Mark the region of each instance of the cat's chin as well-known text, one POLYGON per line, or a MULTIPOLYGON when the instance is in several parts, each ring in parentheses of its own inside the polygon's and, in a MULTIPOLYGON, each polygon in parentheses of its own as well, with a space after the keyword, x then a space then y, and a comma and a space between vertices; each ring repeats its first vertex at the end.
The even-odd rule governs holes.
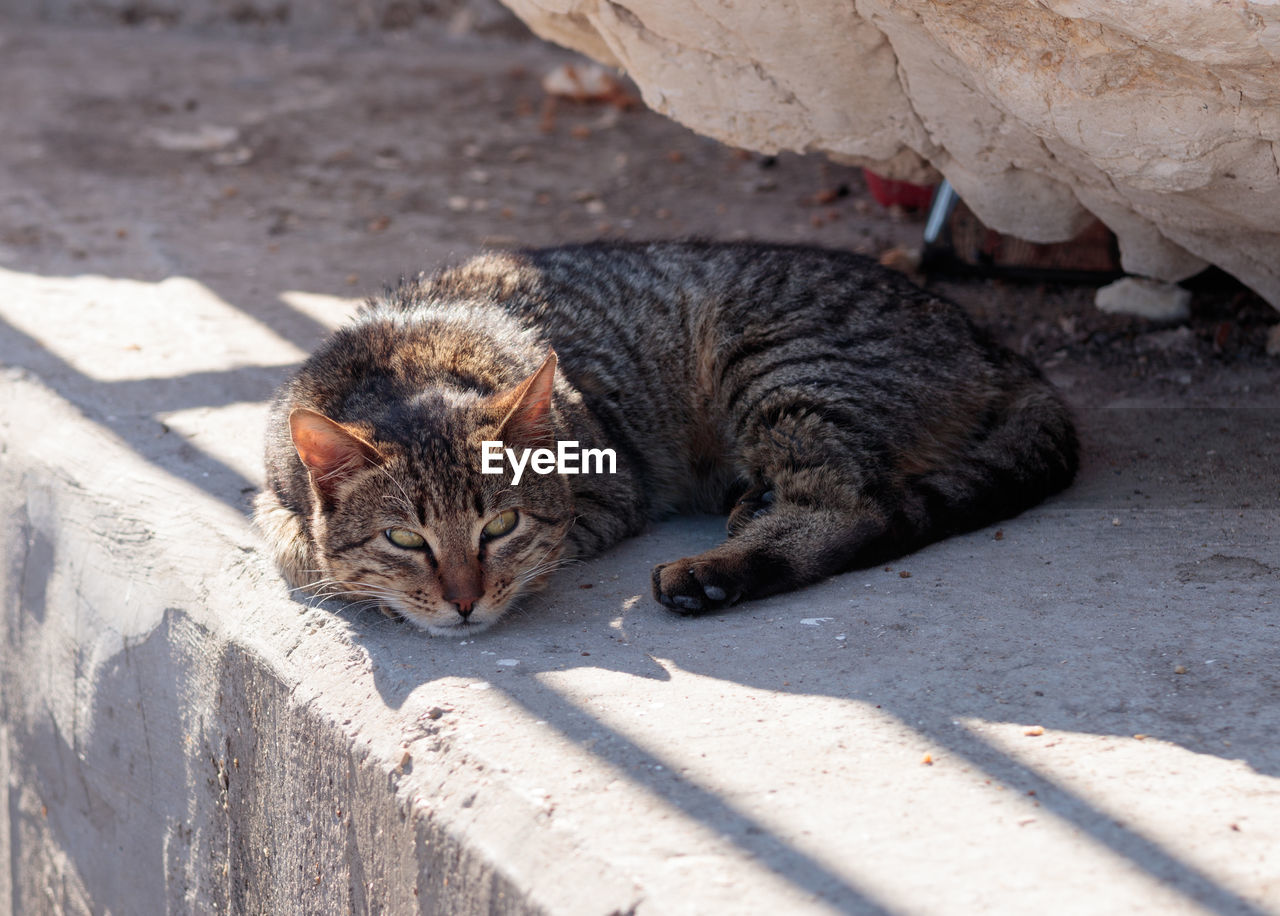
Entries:
POLYGON ((487 630, 503 616, 502 612, 486 612, 477 617, 474 613, 465 620, 446 612, 448 616, 456 618, 450 622, 442 623, 430 619, 423 613, 405 608, 397 603, 387 603, 379 606, 379 610, 385 615, 396 620, 407 622, 436 636, 456 638, 464 638, 487 630))
POLYGON ((465 638, 489 629, 498 618, 479 620, 470 619, 449 624, 439 624, 413 617, 405 617, 409 622, 435 636, 455 638, 465 638))

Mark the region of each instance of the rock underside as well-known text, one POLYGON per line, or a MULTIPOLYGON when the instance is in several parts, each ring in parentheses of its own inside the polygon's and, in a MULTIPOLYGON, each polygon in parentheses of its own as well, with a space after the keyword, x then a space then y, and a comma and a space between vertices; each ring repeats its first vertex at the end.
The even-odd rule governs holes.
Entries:
POLYGON ((503 0, 538 34, 628 71, 651 107, 700 132, 739 146, 767 152, 785 149, 821 152, 902 179, 927 181, 943 174, 990 227, 1036 242, 1068 241, 1096 215, 1117 234, 1126 271, 1167 281, 1181 280, 1214 263, 1280 307, 1280 6, 1247 0, 1212 4, 1143 0, 1118 5, 1100 0, 960 0, 943 4, 914 0, 806 0, 765 9, 747 0, 671 4, 656 0, 503 0))

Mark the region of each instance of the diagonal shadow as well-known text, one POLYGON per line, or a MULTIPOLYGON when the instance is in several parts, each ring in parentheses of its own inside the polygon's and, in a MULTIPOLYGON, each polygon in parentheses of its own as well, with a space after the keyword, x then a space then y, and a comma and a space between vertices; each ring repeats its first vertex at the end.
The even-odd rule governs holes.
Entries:
MULTIPOLYGON (((545 721, 576 744, 742 850, 789 883, 849 913, 885 913, 894 912, 777 835, 774 831, 713 792, 678 775, 679 765, 648 750, 572 702, 534 676, 521 681, 531 689, 503 690, 503 694, 538 720, 545 721)), ((905 710, 884 709, 903 723, 997 782, 1033 795, 1042 808, 1091 837, 1095 842, 1183 896, 1223 916, 1269 916, 1269 912, 1254 905, 1158 843, 1129 828, 1082 797, 970 731, 956 725, 944 716, 908 723, 903 717, 905 710)), ((414 687, 413 678, 386 679, 392 671, 403 672, 407 665, 396 661, 402 641, 389 650, 364 643, 376 660, 371 667, 383 698, 397 707, 414 687)), ((359 629, 388 632, 407 626, 340 609, 339 614, 359 629)), ((641 679, 656 675, 633 664, 609 665, 641 679)), ((482 672, 463 665, 447 674, 483 677, 482 672)), ((593 654, 591 666, 608 665, 608 660, 593 654)), ((414 654, 411 646, 403 648, 406 655, 414 654)))
POLYGON ((536 718, 549 722, 581 748, 590 748, 590 752, 636 781, 636 770, 644 770, 649 776, 642 784, 674 807, 743 850, 783 880, 851 914, 887 914, 895 912, 866 895, 818 861, 776 835, 769 827, 738 809, 712 791, 675 775, 678 767, 673 761, 659 757, 568 701, 546 685, 538 683, 540 689, 519 694, 508 691, 503 692, 536 718), (606 740, 594 740, 603 732, 606 740))
POLYGON ((183 453, 190 452, 190 460, 163 460, 173 448, 164 442, 168 432, 154 414, 195 406, 219 406, 246 401, 264 400, 270 395, 272 376, 282 377, 284 370, 264 367, 248 367, 220 372, 200 372, 172 379, 147 379, 112 382, 97 381, 51 352, 38 341, 0 318, 0 363, 30 371, 65 400, 75 406, 87 420, 110 430, 145 460, 189 482, 220 501, 243 512, 245 494, 257 486, 238 471, 190 442, 183 442, 183 453), (122 405, 116 414, 103 414, 101 404, 114 402, 122 405), (152 422, 138 423, 138 413, 152 422), (135 400, 123 400, 124 394, 135 400))
POLYGON ((1041 807, 1087 834, 1097 843, 1144 870, 1147 874, 1188 898, 1222 916, 1273 916, 1266 910, 1260 909, 1184 860, 1167 851, 1164 847, 1119 823, 1114 816, 1099 810, 1084 799, 1022 761, 1018 761, 970 730, 950 724, 917 723, 914 727, 951 753, 966 760, 999 782, 1033 795, 1041 807))
POLYGON ((221 301, 236 309, 282 338, 308 353, 332 333, 332 328, 279 298, 259 300, 252 307, 239 304, 232 296, 224 295, 214 286, 204 283, 221 301))
MULTIPOLYGON (((872 898, 714 792, 678 776, 678 764, 655 754, 566 698, 533 675, 502 693, 537 719, 545 721, 570 740, 748 854, 780 878, 848 912, 890 912, 885 904, 872 898)), ((1150 840, 1077 794, 975 734, 953 724, 948 714, 891 703, 882 710, 998 783, 1033 794, 1042 808, 1118 857, 1183 896, 1223 916, 1269 916, 1266 912, 1156 841, 1150 840)), ((422 645, 397 630, 409 627, 345 609, 337 612, 359 631, 390 638, 361 641, 371 655, 371 668, 381 696, 390 706, 399 707, 416 686, 443 675, 486 678, 473 660, 461 660, 443 672, 433 663, 448 659, 448 652, 431 652, 433 664, 421 664, 422 645)), ((649 642, 648 650, 636 645, 631 655, 593 642, 591 659, 577 664, 614 670, 639 678, 664 678, 665 670, 651 671, 650 651, 662 653, 669 648, 649 642)), ((701 673, 739 683, 786 690, 767 676, 735 674, 718 665, 701 673)), ((540 670, 537 655, 522 662, 533 663, 528 673, 559 670, 558 658, 546 658, 540 670)), ((875 702, 855 687, 842 695, 858 702, 875 702)), ((565 624, 567 630, 577 630, 581 620, 565 624)))

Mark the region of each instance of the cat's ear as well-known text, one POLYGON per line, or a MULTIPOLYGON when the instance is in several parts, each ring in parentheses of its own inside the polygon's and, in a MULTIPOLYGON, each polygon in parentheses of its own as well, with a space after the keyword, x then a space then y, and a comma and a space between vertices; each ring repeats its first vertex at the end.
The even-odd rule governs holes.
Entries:
POLYGON ((324 496, 332 496, 338 485, 355 471, 382 457, 373 446, 344 426, 317 412, 306 408, 297 408, 290 413, 289 420, 292 440, 300 458, 309 471, 316 487, 324 496))
POLYGON ((533 374, 511 389, 493 395, 490 399, 491 406, 506 415, 501 424, 501 437, 504 442, 530 447, 552 445, 554 437, 551 422, 551 407, 557 357, 554 351, 550 351, 541 365, 533 374))

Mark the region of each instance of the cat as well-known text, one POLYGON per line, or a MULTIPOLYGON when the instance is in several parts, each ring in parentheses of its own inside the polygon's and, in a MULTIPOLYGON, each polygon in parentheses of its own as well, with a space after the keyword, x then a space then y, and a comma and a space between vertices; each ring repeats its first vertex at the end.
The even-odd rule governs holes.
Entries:
POLYGON ((698 555, 658 565, 650 578, 656 600, 690 616, 803 586, 848 569, 875 564, 1020 512, 1070 484, 1077 469, 1077 439, 1069 410, 1034 366, 977 329, 961 309, 861 255, 810 247, 688 241, 594 244, 483 254, 450 269, 406 281, 371 300, 284 384, 271 408, 266 451, 267 485, 256 501, 256 521, 288 583, 319 595, 361 599, 438 634, 464 636, 491 624, 565 562, 594 555, 672 512, 728 511, 728 539, 698 555), (616 455, 614 473, 527 473, 484 473, 485 450, 520 452, 570 442, 616 455))

